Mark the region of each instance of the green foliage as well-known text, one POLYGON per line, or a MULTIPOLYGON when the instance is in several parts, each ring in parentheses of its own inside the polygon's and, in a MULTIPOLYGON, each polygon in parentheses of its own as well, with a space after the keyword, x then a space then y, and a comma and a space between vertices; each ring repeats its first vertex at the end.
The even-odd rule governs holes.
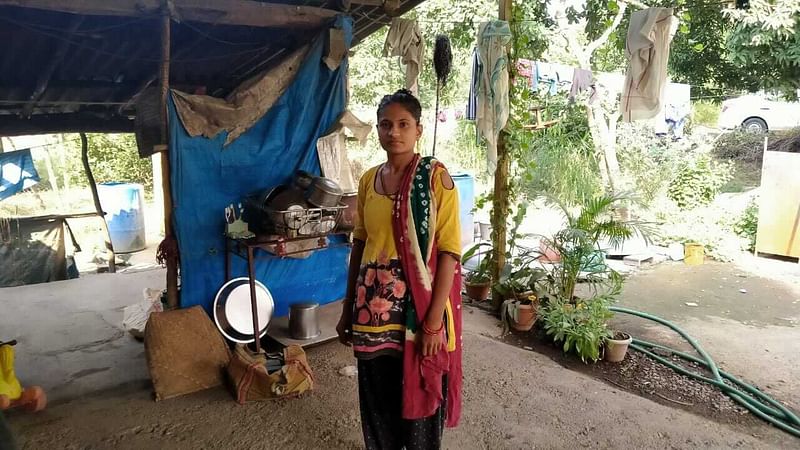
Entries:
POLYGON ((540 310, 546 333, 558 343, 563 342, 563 352, 575 351, 583 362, 593 362, 598 360, 600 356, 600 348, 605 339, 611 337, 611 332, 606 323, 613 315, 609 309, 612 298, 607 296, 598 296, 585 301, 579 301, 575 303, 559 298, 550 299, 540 310))
POLYGON ((708 101, 697 101, 692 104, 692 108, 691 121, 693 125, 701 125, 709 127, 716 127, 721 111, 721 107, 719 103, 708 101))
POLYGON ((490 276, 492 244, 485 242, 479 242, 466 251, 462 256, 462 264, 465 264, 475 256, 481 256, 480 260, 475 270, 468 272, 465 277, 467 282, 473 284, 479 284, 491 282, 491 274, 490 276))
POLYGON ((791 96, 796 97, 795 89, 800 88, 800 0, 781 0, 776 2, 767 0, 751 0, 749 8, 740 10, 727 10, 726 13, 733 23, 733 28, 727 36, 726 45, 734 62, 751 70, 750 75, 759 77, 762 83, 760 87, 782 90, 791 96))
MULTIPOLYGON (((96 183, 117 181, 142 183, 149 192, 153 188, 152 165, 150 158, 140 158, 138 152, 134 134, 87 134, 89 161, 96 183)), ((68 156, 66 162, 58 168, 57 172, 65 171, 71 182, 76 185, 86 185, 87 181, 81 160, 81 144, 77 135, 69 135, 64 140, 64 150, 68 156)))
POLYGON ((755 248, 758 224, 758 216, 759 210, 757 198, 753 198, 750 202, 737 222, 733 226, 733 231, 740 237, 745 238, 747 243, 745 250, 752 252, 755 248))
POLYGON ((657 136, 649 124, 638 123, 620 124, 617 133, 617 153, 623 175, 620 185, 625 189, 636 193, 641 206, 647 207, 666 189, 669 182, 674 178, 681 163, 686 157, 692 144, 688 138, 678 142, 657 136))
POLYGON ((544 245, 556 251, 560 256, 560 262, 550 269, 547 277, 539 283, 548 299, 541 311, 545 330, 557 343, 563 343, 564 352, 575 351, 584 362, 598 360, 601 343, 611 334, 606 322, 613 316, 608 307, 621 292, 623 281, 618 273, 606 265, 603 259, 598 259, 600 240, 606 240, 611 246, 617 246, 638 233, 646 238, 650 231, 645 223, 623 220, 616 217, 615 208, 628 199, 625 195, 598 196, 586 202, 577 215, 561 204, 568 225, 552 238, 542 240, 544 245), (577 298, 574 293, 580 276, 590 284, 592 294, 585 298, 577 298))
POLYGON ((685 163, 679 171, 675 179, 670 182, 668 193, 669 197, 682 209, 690 209, 711 203, 719 192, 720 188, 733 176, 733 165, 727 162, 715 162, 707 155, 701 154, 685 163))
POLYGON ((603 288, 608 288, 606 294, 613 292, 617 289, 617 284, 621 282, 617 273, 603 264, 598 267, 595 261, 602 239, 615 248, 636 234, 647 238, 650 232, 648 225, 642 222, 625 220, 618 217, 616 213, 617 209, 630 199, 626 194, 596 196, 589 200, 582 206, 577 214, 563 204, 555 202, 561 209, 566 221, 566 227, 560 230, 551 238, 543 238, 542 243, 560 255, 560 263, 551 270, 548 283, 544 285, 547 295, 572 301, 581 272, 592 270, 584 276, 591 282, 596 294, 603 288))
MULTIPOLYGON (((563 203, 570 205, 580 204, 598 194, 603 189, 584 107, 576 103, 568 103, 565 94, 557 96, 546 96, 539 99, 533 97, 531 102, 544 106, 543 120, 560 119, 560 122, 549 128, 536 131, 524 130, 514 136, 515 146, 525 150, 517 153, 518 169, 518 177, 517 184, 522 193, 529 198, 545 195, 556 199, 563 203)), ((527 123, 533 123, 532 116, 525 116, 527 123)))

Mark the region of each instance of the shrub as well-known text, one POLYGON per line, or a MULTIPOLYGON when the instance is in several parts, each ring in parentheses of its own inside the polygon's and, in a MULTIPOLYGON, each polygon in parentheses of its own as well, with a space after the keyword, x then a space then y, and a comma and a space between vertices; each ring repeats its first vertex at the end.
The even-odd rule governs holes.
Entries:
POLYGON ((575 351, 584 362, 598 360, 600 356, 600 348, 603 341, 611 335, 607 322, 613 315, 609 309, 611 300, 604 295, 585 300, 580 300, 574 304, 564 299, 558 298, 549 299, 542 311, 542 316, 546 333, 554 338, 555 342, 563 342, 563 352, 575 351))
POLYGON ((710 127, 717 127, 719 116, 721 112, 721 104, 708 101, 697 101, 692 104, 692 110, 691 121, 693 125, 700 125, 710 127))
POLYGON ((758 208, 757 198, 753 198, 750 202, 737 222, 734 223, 733 230, 739 237, 745 238, 747 243, 745 250, 752 252, 755 248, 757 232, 759 207, 758 208))
POLYGON ((668 196, 682 209, 691 209, 711 203, 714 199, 723 185, 732 178, 734 169, 732 164, 728 162, 717 162, 712 160, 709 155, 701 154, 683 164, 676 177, 669 183, 668 196))

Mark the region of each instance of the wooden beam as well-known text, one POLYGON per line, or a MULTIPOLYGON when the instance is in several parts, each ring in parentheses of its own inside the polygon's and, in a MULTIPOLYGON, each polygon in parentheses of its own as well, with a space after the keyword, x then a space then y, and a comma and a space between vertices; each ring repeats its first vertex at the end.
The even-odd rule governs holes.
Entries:
POLYGON ((23 118, 16 115, 0 114, 0 136, 15 136, 60 133, 93 132, 102 133, 130 133, 134 131, 134 121, 128 117, 115 115, 110 117, 85 112, 52 114, 35 114, 28 118, 23 118))
MULTIPOLYGON (((181 20, 214 24, 259 27, 316 27, 337 15, 337 11, 323 8, 269 3, 251 0, 174 0, 174 9, 181 20)), ((74 0, 70 1, 56 0, 0 0, 0 5, 84 15, 135 17, 158 15, 162 8, 161 0, 74 0)))
POLYGON ((29 117, 34 108, 36 103, 44 94, 56 68, 59 66, 66 56, 69 49, 72 44, 69 38, 80 26, 86 17, 74 17, 65 33, 66 39, 60 42, 54 54, 50 57, 47 65, 41 72, 38 77, 37 84, 23 110, 23 116, 29 117))
POLYGON ((102 219, 103 225, 106 233, 105 246, 107 251, 108 267, 109 273, 115 273, 116 269, 115 259, 115 255, 106 218, 100 202, 95 179, 92 172, 88 157, 88 140, 85 133, 80 133, 81 145, 81 157, 83 165, 88 181, 97 215, 102 219))

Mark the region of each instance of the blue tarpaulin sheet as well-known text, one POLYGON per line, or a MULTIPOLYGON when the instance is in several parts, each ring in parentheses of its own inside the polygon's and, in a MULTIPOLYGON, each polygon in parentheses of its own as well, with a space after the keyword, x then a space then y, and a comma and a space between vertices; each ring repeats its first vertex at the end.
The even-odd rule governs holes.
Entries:
POLYGON ((36 184, 41 180, 35 168, 30 149, 25 149, 4 153, 0 153, 0 200, 3 200, 36 184))
MULTIPOLYGON (((200 305, 210 312, 216 293, 224 283, 224 208, 231 203, 238 204, 247 194, 289 182, 296 170, 301 169, 316 175, 321 172, 315 143, 346 109, 346 87, 347 59, 332 72, 323 62, 327 34, 326 30, 314 42, 294 81, 264 116, 246 132, 224 148, 227 132, 222 132, 213 139, 189 136, 183 127, 171 102, 169 111, 171 180, 172 186, 174 228, 180 252, 181 276, 181 307, 200 305)), ((316 251, 307 259, 262 258, 267 254, 257 250, 256 276, 272 293, 276 306, 275 315, 287 315, 290 304, 313 301, 323 304, 344 298, 349 247, 340 246, 316 251)), ((247 276, 246 261, 232 255, 232 277, 247 276)), ((348 48, 352 39, 352 21, 348 18, 339 16, 335 26, 344 29, 348 48)))

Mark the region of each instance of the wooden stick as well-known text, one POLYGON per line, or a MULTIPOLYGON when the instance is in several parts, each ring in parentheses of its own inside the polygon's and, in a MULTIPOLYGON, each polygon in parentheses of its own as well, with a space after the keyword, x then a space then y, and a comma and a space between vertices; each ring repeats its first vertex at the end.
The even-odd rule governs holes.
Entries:
POLYGON ((101 217, 106 234, 105 246, 107 251, 108 265, 109 273, 115 273, 115 255, 106 218, 100 202, 95 179, 91 170, 88 157, 88 140, 85 133, 80 133, 81 145, 81 156, 85 172, 88 179, 96 212, 101 217))

